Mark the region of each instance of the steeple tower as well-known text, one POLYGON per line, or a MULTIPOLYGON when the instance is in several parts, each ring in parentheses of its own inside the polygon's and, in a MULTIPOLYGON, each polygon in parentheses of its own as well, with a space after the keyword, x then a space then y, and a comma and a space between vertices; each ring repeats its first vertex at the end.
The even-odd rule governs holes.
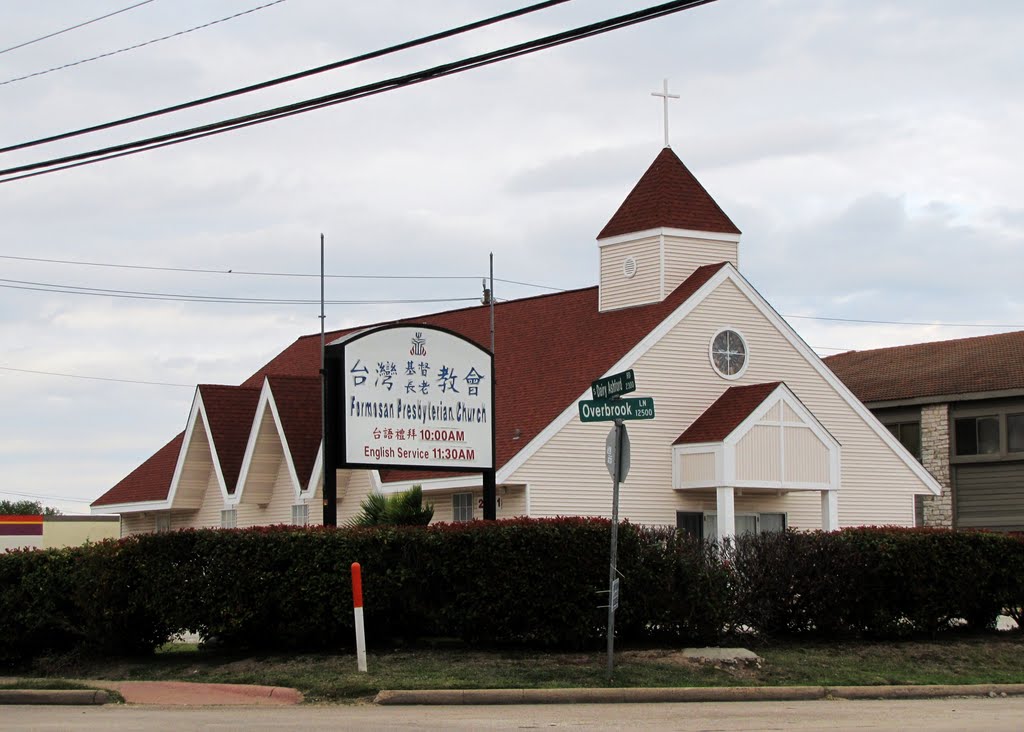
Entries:
POLYGON ((671 149, 666 146, 660 153, 598 235, 600 255, 600 310, 605 311, 661 301, 698 267, 706 264, 729 261, 738 268, 738 246, 741 232, 671 149))

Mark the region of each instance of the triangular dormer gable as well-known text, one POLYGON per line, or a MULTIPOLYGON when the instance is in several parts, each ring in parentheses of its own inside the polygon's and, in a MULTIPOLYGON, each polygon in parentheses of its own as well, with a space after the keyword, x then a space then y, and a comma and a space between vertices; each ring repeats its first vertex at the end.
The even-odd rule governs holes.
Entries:
POLYGON ((241 469, 238 497, 238 502, 265 505, 270 502, 282 461, 284 461, 294 499, 298 500, 307 488, 315 469, 319 446, 320 404, 320 378, 272 376, 264 379, 241 469))
POLYGON ((251 426, 261 391, 255 388, 202 384, 198 388, 201 399, 202 411, 220 471, 219 475, 226 495, 231 495, 235 492, 251 426))
POLYGON ((838 490, 840 486, 840 444, 783 382, 731 387, 720 396, 673 443, 673 487, 678 490, 729 487, 780 491, 799 490, 838 490))
POLYGON ((603 311, 659 302, 699 267, 711 263, 727 261, 738 267, 738 249, 740 231, 670 148, 664 148, 598 236, 600 257, 600 290, 599 307, 603 311))

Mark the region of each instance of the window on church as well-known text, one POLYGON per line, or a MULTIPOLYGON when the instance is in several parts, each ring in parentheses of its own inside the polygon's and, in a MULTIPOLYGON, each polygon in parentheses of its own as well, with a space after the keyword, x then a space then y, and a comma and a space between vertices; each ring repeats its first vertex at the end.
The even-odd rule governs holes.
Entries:
POLYGON ((304 503, 300 504, 296 504, 292 505, 292 525, 304 526, 308 524, 308 505, 304 503))
MULTIPOLYGON (((760 513, 758 514, 736 514, 735 519, 735 530, 737 535, 754 534, 785 531, 787 524, 785 513, 760 513)), ((717 513, 709 513, 677 511, 677 528, 687 534, 699 538, 705 538, 714 539, 717 533, 717 513)))
POLYGON ((162 512, 155 515, 155 532, 160 533, 170 531, 171 527, 170 512, 162 512))
POLYGON ((454 522, 463 522, 473 520, 473 497, 472 493, 457 493, 452 495, 452 513, 454 522))
POLYGON ((236 528, 237 522, 237 510, 232 508, 233 509, 226 509, 221 511, 221 528, 236 528))

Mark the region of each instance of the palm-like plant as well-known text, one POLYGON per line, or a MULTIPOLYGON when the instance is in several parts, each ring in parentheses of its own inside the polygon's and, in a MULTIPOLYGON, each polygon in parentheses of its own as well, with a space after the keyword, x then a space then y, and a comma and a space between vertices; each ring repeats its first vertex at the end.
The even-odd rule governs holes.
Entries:
POLYGON ((383 525, 422 526, 428 525, 433 516, 433 506, 429 504, 423 507, 421 486, 417 485, 404 492, 388 495, 375 492, 369 494, 361 503, 361 512, 351 523, 355 526, 379 526, 383 525))

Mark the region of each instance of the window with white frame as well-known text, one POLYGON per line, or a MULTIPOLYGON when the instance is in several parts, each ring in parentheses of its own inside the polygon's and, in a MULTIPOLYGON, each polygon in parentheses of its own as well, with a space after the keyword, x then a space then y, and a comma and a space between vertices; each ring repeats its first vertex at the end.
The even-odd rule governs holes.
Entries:
POLYGON ((473 520, 473 508, 474 502, 472 493, 457 493, 452 495, 452 514, 454 522, 463 522, 473 520))
POLYGON ((304 526, 308 524, 308 505, 304 503, 300 504, 296 504, 292 505, 292 524, 295 525, 304 526))
MULTIPOLYGON (((785 531, 787 524, 786 513, 762 513, 758 514, 735 514, 735 535, 754 534, 785 531)), ((687 533, 701 538, 714 539, 717 534, 717 513, 708 513, 678 511, 677 516, 677 527, 687 533)))
POLYGON ((221 511, 221 528, 236 528, 237 522, 237 510, 233 508, 229 509, 225 509, 221 511))
POLYGON ((171 525, 170 512, 162 512, 155 515, 155 532, 158 533, 170 531, 171 525))

